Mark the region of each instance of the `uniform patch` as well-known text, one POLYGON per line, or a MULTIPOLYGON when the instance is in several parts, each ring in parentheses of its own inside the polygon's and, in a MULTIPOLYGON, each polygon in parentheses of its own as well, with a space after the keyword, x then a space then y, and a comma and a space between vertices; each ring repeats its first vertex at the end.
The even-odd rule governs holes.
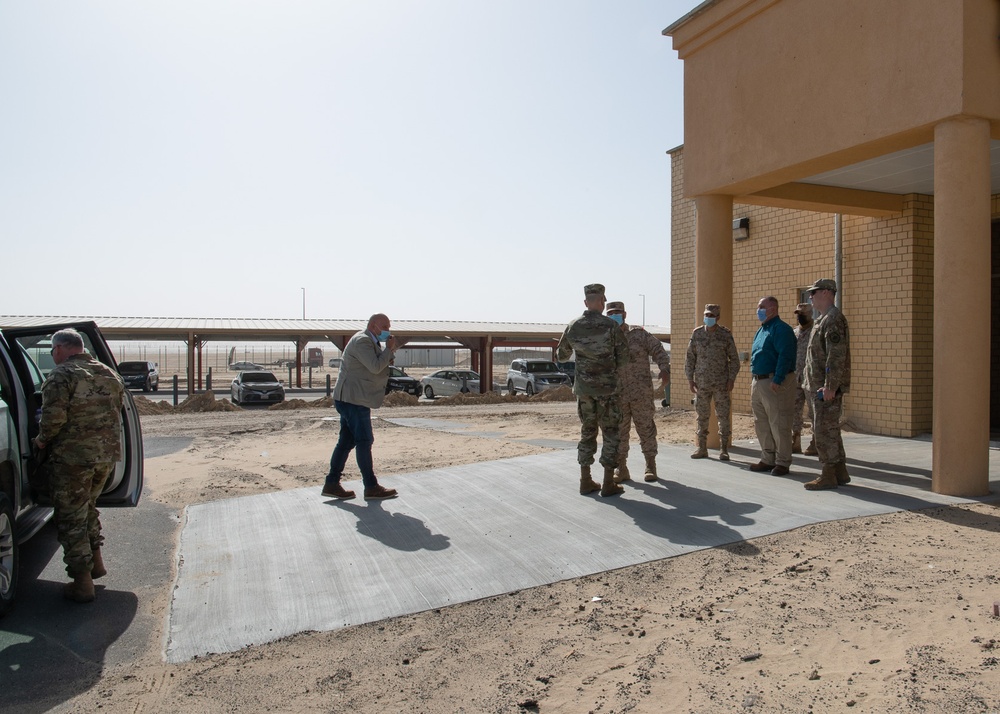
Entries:
POLYGON ((828 339, 831 343, 838 344, 840 343, 842 338, 839 333, 834 332, 829 335, 828 339))

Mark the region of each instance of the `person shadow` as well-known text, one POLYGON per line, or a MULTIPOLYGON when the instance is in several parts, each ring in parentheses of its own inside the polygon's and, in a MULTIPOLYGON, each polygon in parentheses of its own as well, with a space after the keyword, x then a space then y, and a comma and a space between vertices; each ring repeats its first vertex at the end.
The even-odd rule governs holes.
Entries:
POLYGON ((90 688, 102 675, 107 649, 125 633, 137 615, 139 602, 136 593, 108 588, 98 580, 96 602, 84 605, 68 601, 61 595, 66 579, 60 577, 62 569, 57 565, 49 569, 59 581, 46 579, 46 567, 60 548, 55 536, 54 524, 50 523, 20 550, 19 595, 14 607, 0 621, 0 711, 33 714, 48 711, 90 688))
POLYGON ((355 526, 359 534, 378 541, 387 547, 406 552, 415 552, 420 550, 441 551, 450 547, 450 540, 445 534, 433 534, 422 520, 403 513, 384 510, 384 501, 378 500, 368 501, 363 505, 346 500, 336 500, 329 504, 352 513, 357 519, 355 526))
POLYGON ((611 502, 634 520, 637 526, 648 533, 677 544, 709 548, 724 546, 739 542, 742 546, 732 552, 739 555, 751 556, 759 554, 759 548, 751 543, 742 543, 746 538, 732 526, 749 526, 756 522, 747 515, 762 509, 761 503, 737 502, 709 491, 662 479, 657 483, 627 482, 626 489, 630 486, 640 490, 653 501, 615 498, 611 502))

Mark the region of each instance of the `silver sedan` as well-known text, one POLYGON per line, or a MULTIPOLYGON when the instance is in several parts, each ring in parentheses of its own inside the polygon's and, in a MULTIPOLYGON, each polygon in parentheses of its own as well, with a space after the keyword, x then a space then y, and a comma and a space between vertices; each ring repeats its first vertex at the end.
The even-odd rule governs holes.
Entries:
POLYGON ((428 399, 432 399, 438 396, 449 396, 464 392, 479 393, 480 374, 470 370, 452 369, 442 369, 420 379, 421 390, 428 399))

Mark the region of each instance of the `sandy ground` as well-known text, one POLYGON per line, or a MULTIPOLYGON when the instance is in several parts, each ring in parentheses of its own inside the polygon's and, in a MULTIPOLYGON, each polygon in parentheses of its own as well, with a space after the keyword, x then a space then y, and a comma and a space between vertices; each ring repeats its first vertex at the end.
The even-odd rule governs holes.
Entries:
MULTIPOLYGON (((164 665, 160 649, 151 649, 132 664, 108 668, 90 690, 64 705, 66 711, 143 712, 470 712, 1000 712, 1000 618, 993 617, 993 601, 1000 599, 997 565, 1000 513, 991 505, 934 509, 822 524, 734 545, 410 616, 329 632, 306 632, 269 644, 174 665, 164 665)), ((146 461, 147 497, 175 507, 217 499, 320 484, 339 427, 326 408, 153 415, 142 418, 148 436, 190 436, 186 450, 146 461)), ((376 420, 375 467, 380 474, 401 474, 429 468, 537 453, 545 449, 509 440, 520 438, 577 439, 579 426, 573 402, 522 402, 471 406, 434 404, 383 409, 384 416, 440 417, 507 435, 492 439, 398 427, 376 420)), ((660 441, 690 442, 694 424, 691 412, 657 410, 660 441)), ((139 604, 144 612, 165 620, 171 585, 164 582, 161 597, 139 604)), ((752 438, 754 428, 748 416, 734 418, 735 437, 752 438)), ((114 568, 113 542, 106 557, 114 568)))

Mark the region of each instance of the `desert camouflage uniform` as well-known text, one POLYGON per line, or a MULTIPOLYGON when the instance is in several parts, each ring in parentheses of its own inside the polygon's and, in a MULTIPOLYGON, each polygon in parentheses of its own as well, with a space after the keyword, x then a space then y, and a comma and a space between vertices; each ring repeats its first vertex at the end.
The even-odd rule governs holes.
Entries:
POLYGON ((813 399, 806 399, 806 393, 803 387, 807 347, 813 326, 806 328, 800 325, 794 328, 797 342, 796 365, 797 381, 792 430, 793 434, 801 433, 804 424, 803 413, 803 406, 807 407, 810 420, 814 420, 813 399))
POLYGON ((715 400, 720 436, 726 444, 731 436, 731 403, 728 382, 735 380, 740 370, 739 357, 731 331, 718 324, 712 333, 704 326, 696 328, 692 333, 686 355, 685 374, 688 381, 694 381, 698 391, 695 400, 697 420, 697 436, 707 437, 711 400, 715 400))
POLYGON ((812 330, 808 345, 803 386, 814 405, 815 412, 813 429, 818 458, 821 463, 833 465, 846 461, 840 426, 843 396, 849 390, 851 373, 848 322, 837 306, 831 306, 828 311, 817 320, 812 330), (816 392, 821 388, 835 392, 837 397, 828 402, 816 399, 816 392))
POLYGON ((620 430, 619 463, 625 463, 628 454, 631 425, 633 421, 639 437, 642 454, 654 457, 658 452, 656 438, 657 432, 654 420, 653 389, 649 365, 651 359, 656 363, 660 371, 669 373, 670 365, 669 357, 660 340, 641 327, 626 325, 623 332, 629 348, 630 362, 620 371, 622 420, 620 430))
POLYGON ((92 570, 92 552, 103 544, 99 514, 95 503, 122 452, 120 413, 124 397, 123 381, 115 372, 86 353, 71 356, 53 369, 42 386, 43 402, 38 440, 45 444, 48 456, 43 468, 49 469, 58 539, 63 547, 67 572, 71 577, 92 570))
POLYGON ((596 311, 588 310, 568 324, 562 335, 557 348, 557 360, 568 361, 575 350, 576 356, 576 370, 573 391, 577 398, 578 412, 581 422, 581 437, 578 447, 578 462, 582 465, 592 465, 597 449, 597 434, 600 429, 603 441, 600 462, 605 468, 614 468, 617 463, 621 419, 619 371, 629 361, 629 349, 618 323, 596 311))

